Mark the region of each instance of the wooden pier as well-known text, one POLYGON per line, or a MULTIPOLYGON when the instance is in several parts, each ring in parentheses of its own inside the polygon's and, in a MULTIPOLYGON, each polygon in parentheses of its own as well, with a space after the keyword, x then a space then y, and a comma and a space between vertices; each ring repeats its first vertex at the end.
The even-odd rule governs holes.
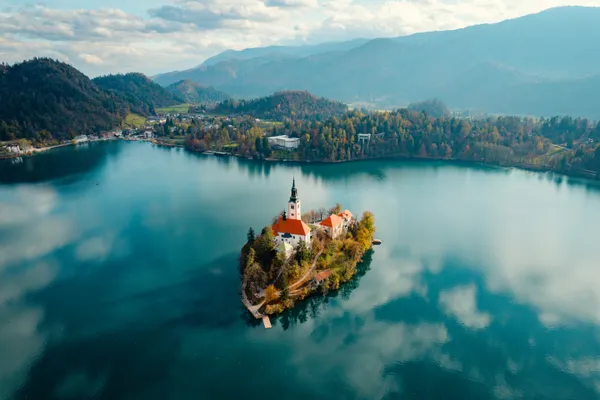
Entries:
POLYGON ((262 320, 264 325, 265 329, 271 329, 272 327, 270 320, 268 316, 263 316, 262 320))

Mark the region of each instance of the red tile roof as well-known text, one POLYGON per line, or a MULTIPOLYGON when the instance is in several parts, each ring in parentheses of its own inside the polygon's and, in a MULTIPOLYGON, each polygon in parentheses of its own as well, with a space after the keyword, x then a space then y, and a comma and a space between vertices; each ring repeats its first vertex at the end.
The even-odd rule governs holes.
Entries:
POLYGON ((337 226, 343 222, 343 220, 340 216, 332 214, 326 219, 320 222, 320 225, 325 226, 332 228, 335 226, 337 226))
POLYGON ((273 225, 272 228, 275 235, 278 235, 278 233, 287 233, 295 235, 305 236, 309 234, 310 230, 307 224, 300 220, 292 219, 288 219, 284 220, 282 216, 278 222, 273 225))
POLYGON ((352 218, 353 215, 352 214, 349 210, 344 210, 343 212, 338 215, 343 218, 348 220, 352 218))
POLYGON ((315 275, 315 279, 318 283, 319 282, 329 277, 332 273, 332 271, 330 270, 326 270, 320 272, 315 275))

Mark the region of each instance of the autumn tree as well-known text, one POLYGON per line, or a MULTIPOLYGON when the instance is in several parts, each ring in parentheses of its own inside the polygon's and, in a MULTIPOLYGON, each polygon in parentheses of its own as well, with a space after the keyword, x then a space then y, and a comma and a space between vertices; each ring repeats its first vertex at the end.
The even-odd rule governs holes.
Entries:
POLYGON ((268 279, 266 274, 263 270, 258 263, 253 263, 247 268, 245 272, 245 276, 247 280, 247 284, 251 291, 251 293, 257 293, 264 288, 267 284, 268 279))
POLYGON ((274 240, 274 235, 272 229, 269 227, 264 227, 261 233, 256 239, 253 246, 256 252, 257 258, 261 265, 265 268, 269 268, 273 259, 275 251, 274 240))
POLYGON ((272 301, 277 299, 279 297, 278 292, 274 285, 270 284, 265 290, 265 295, 267 304, 268 303, 272 301))
POLYGON ((343 210, 343 209, 341 205, 342 204, 336 203, 337 204, 328 211, 329 215, 333 214, 337 215, 341 213, 343 210))
POLYGON ((301 265, 306 262, 310 260, 310 252, 304 240, 300 240, 299 244, 297 247, 295 257, 296 261, 301 265))

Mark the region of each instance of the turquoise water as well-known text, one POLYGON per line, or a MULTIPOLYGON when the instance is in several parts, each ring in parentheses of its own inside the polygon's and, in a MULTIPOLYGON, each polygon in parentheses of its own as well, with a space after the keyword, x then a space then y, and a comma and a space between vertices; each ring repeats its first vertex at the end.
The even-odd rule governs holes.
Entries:
POLYGON ((0 161, 0 399, 207 399, 211 398, 364 399, 396 398, 407 399, 595 399, 600 397, 600 194, 595 185, 556 176, 506 169, 480 168, 442 163, 379 161, 323 165, 276 165, 198 155, 141 143, 112 142, 60 149, 18 161, 0 161), (358 277, 333 296, 313 298, 272 321, 274 328, 267 331, 248 316, 239 300, 238 253, 250 225, 259 230, 286 206, 293 175, 305 210, 341 203, 356 215, 367 209, 376 213, 377 237, 383 240, 362 266, 358 277))

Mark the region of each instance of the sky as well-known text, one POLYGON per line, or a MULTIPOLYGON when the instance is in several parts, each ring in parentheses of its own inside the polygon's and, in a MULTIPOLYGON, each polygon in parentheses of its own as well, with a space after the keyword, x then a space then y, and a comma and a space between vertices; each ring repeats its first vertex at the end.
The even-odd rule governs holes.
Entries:
POLYGON ((311 44, 357 38, 392 37, 427 31, 454 29, 476 24, 497 22, 559 6, 574 5, 600 6, 600 0, 514 0, 144 0, 48 0, 41 2, 22 0, 0 0, 0 62, 13 63, 34 57, 50 57, 70 63, 91 77, 111 73, 136 71, 151 75, 159 73, 190 68, 200 64, 207 58, 227 49, 240 49, 280 44, 311 44))

